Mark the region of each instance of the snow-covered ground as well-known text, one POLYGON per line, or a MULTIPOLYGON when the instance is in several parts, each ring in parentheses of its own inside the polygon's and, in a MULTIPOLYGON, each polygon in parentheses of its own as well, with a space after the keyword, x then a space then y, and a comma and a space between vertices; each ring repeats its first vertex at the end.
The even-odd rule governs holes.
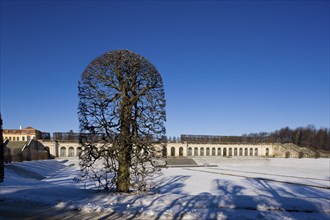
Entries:
MULTIPOLYGON (((158 186, 153 192, 125 194, 99 192, 91 189, 92 185, 87 181, 80 181, 80 173, 77 159, 36 161, 17 163, 13 164, 36 173, 47 178, 40 180, 28 178, 14 170, 6 168, 5 182, 0 185, 0 206, 6 204, 21 204, 28 203, 37 206, 47 205, 57 209, 70 210, 77 213, 76 217, 91 214, 96 218, 100 216, 107 218, 115 217, 141 219, 330 219, 330 159, 322 159, 236 158, 206 158, 194 158, 198 164, 215 164, 219 167, 187 167, 162 169, 163 174, 156 179, 158 186)), ((0 217, 11 217, 2 215, 0 217)))

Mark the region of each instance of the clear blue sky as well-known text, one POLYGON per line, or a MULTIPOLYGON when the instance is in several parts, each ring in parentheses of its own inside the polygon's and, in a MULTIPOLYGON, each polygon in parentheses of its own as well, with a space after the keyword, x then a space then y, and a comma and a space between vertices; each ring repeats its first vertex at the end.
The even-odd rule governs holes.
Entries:
POLYGON ((78 130, 77 107, 78 103, 77 84, 83 71, 90 61, 109 50, 120 49, 129 49, 145 57, 154 64, 163 77, 167 102, 167 132, 169 136, 178 136, 183 134, 238 135, 252 132, 273 131, 285 126, 293 128, 313 124, 317 127, 329 127, 329 1, 284 1, 110 1, 1 1, 1 111, 4 122, 4 128, 14 128, 32 126, 40 130, 48 132, 78 130))

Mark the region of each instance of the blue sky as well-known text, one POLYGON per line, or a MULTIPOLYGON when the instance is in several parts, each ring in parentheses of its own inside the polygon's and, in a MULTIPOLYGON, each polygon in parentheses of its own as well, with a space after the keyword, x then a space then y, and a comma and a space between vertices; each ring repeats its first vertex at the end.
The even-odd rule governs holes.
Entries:
POLYGON ((273 131, 285 126, 293 128, 313 124, 317 127, 329 127, 329 1, 284 1, 79 1, 1 1, 1 111, 5 128, 14 128, 32 126, 40 130, 48 132, 78 130, 77 108, 78 102, 77 83, 84 69, 90 61, 109 50, 122 49, 129 49, 145 57, 154 64, 163 77, 167 102, 167 135, 174 136, 185 134, 237 135, 250 132, 273 131))

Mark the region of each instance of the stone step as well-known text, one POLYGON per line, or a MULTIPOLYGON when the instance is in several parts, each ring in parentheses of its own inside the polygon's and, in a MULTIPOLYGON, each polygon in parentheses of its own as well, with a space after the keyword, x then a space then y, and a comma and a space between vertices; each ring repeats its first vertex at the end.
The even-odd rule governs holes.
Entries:
POLYGON ((171 166, 172 165, 197 165, 197 164, 193 159, 184 157, 178 157, 176 158, 166 158, 167 165, 171 166))

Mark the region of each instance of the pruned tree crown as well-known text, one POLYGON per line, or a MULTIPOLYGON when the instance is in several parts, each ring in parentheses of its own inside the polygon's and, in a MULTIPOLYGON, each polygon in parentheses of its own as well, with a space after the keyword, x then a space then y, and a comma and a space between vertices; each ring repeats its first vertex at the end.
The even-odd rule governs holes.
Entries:
POLYGON ((116 183, 117 190, 122 191, 128 191, 131 185, 132 187, 130 175, 141 175, 140 171, 134 171, 138 167, 148 165, 153 167, 153 161, 156 155, 155 143, 159 143, 165 136, 165 124, 166 119, 165 108, 166 103, 163 86, 163 82, 161 76, 155 67, 145 58, 129 50, 116 50, 105 53, 91 62, 87 67, 83 73, 78 87, 79 91, 79 104, 78 111, 80 126, 80 130, 82 135, 81 140, 84 149, 82 159, 88 164, 95 160, 101 159, 106 160, 106 165, 112 164, 109 169, 109 173, 114 172, 114 177, 110 180, 116 183), (96 148, 96 141, 98 145, 96 148))

